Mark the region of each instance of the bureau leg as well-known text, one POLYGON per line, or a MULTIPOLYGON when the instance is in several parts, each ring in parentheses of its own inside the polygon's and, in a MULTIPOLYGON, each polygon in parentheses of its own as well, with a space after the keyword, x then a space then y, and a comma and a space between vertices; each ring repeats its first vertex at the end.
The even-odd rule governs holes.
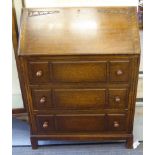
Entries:
POLYGON ((126 146, 128 149, 132 149, 133 147, 133 136, 128 138, 127 137, 126 146))
POLYGON ((38 147, 38 140, 36 138, 32 137, 31 138, 31 143, 32 149, 37 149, 38 147))

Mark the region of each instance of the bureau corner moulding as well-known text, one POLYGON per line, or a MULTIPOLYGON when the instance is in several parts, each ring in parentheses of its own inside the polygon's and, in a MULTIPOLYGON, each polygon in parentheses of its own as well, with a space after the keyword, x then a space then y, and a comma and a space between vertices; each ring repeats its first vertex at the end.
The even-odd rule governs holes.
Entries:
POLYGON ((32 148, 36 149, 38 145, 38 140, 79 140, 92 141, 125 140, 127 148, 132 148, 133 140, 133 126, 138 77, 140 56, 140 51, 139 32, 137 18, 137 12, 136 7, 67 7, 64 8, 24 8, 22 12, 18 50, 19 66, 22 79, 22 92, 24 100, 29 116, 30 130, 30 136, 32 148))

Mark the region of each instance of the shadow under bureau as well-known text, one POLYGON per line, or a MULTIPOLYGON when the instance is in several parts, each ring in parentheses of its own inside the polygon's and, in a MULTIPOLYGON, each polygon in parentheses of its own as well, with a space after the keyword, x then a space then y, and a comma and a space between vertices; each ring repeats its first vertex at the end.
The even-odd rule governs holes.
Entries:
POLYGON ((85 7, 81 8, 57 8, 23 9, 21 21, 19 47, 18 51, 20 63, 20 73, 22 77, 22 93, 27 106, 29 117, 29 121, 31 129, 31 141, 33 149, 37 148, 37 144, 38 140, 47 140, 51 139, 58 140, 84 140, 88 141, 107 140, 126 140, 127 148, 132 148, 133 138, 133 125, 139 66, 140 50, 136 8, 132 7, 94 7, 88 8, 85 7))

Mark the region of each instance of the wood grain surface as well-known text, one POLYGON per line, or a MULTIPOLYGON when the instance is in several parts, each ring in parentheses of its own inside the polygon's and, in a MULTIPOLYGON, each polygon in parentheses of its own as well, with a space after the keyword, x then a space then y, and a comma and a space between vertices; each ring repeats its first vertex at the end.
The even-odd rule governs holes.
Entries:
POLYGON ((115 7, 111 8, 107 7, 103 8, 98 7, 96 8, 62 8, 40 9, 23 9, 22 24, 21 23, 20 38, 19 55, 79 55, 92 54, 135 54, 140 52, 139 41, 139 35, 137 31, 138 27, 137 21, 136 10, 134 7, 125 7, 119 8, 115 7))

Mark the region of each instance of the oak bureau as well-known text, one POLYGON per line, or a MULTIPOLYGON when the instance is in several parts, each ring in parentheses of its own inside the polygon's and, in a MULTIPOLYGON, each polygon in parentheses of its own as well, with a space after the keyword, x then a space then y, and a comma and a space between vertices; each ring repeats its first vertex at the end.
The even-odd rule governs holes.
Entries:
POLYGON ((19 45, 18 51, 23 88, 22 91, 29 115, 29 121, 31 129, 31 138, 32 148, 36 149, 38 145, 38 140, 83 140, 87 141, 124 140, 126 141, 127 148, 132 148, 133 138, 133 125, 139 66, 140 52, 139 33, 137 19, 136 7, 79 7, 69 8, 28 8, 23 10, 21 21, 19 45))

